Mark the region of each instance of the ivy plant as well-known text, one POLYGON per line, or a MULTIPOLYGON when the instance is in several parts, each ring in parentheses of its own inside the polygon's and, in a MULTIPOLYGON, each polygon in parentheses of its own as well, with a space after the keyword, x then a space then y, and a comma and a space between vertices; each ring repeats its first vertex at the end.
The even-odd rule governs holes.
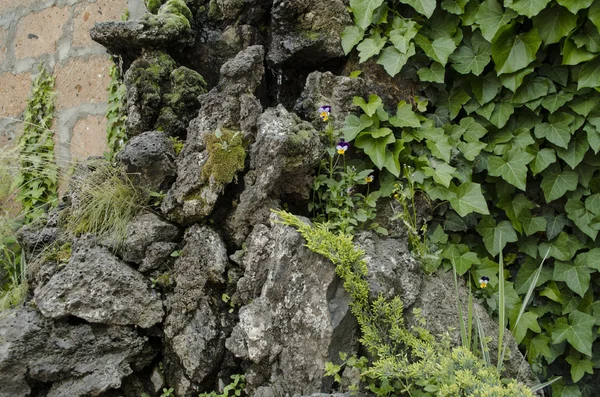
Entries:
POLYGON ((127 141, 126 126, 127 114, 126 103, 126 89, 125 85, 121 80, 121 67, 114 62, 109 68, 109 75, 111 79, 107 88, 108 94, 108 104, 106 112, 106 117, 107 121, 106 128, 106 132, 108 151, 105 155, 108 159, 112 159, 121 149, 127 141))
POLYGON ((44 68, 40 66, 38 75, 34 79, 31 92, 23 118, 23 132, 19 141, 19 170, 12 187, 18 191, 16 199, 22 206, 22 211, 24 215, 24 221, 28 223, 35 219, 49 207, 53 206, 57 203, 58 169, 54 157, 54 133, 51 129, 54 116, 55 104, 54 79, 44 68))
POLYGON ((391 113, 375 95, 354 100, 360 112, 345 119, 346 138, 364 151, 378 169, 399 176, 402 163, 412 165, 417 187, 439 202, 430 233, 435 233, 445 268, 451 267, 449 258, 465 257, 457 267, 458 273, 468 275, 475 283, 482 275, 490 279, 489 286, 476 292, 476 296, 487 303, 491 311, 499 309, 498 277, 505 278, 504 291, 509 328, 514 328, 518 310, 543 257, 548 253, 534 292, 533 300, 516 333, 531 365, 543 379, 559 374, 565 379, 552 385, 555 396, 592 396, 598 385, 600 314, 600 249, 596 243, 600 226, 600 18, 600 0, 404 0, 350 0, 354 23, 342 33, 342 46, 347 53, 356 50, 361 62, 373 59, 392 76, 399 75, 419 81, 424 99, 408 98, 391 113), (497 259, 502 252, 508 269, 499 275, 497 259))

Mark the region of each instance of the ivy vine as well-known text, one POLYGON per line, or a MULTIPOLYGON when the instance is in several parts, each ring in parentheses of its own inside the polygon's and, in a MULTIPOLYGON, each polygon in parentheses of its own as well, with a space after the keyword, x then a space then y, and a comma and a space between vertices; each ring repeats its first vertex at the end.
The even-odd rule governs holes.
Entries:
POLYGON ((31 94, 24 113, 24 124, 23 133, 19 141, 19 170, 12 187, 18 190, 16 200, 21 204, 25 223, 31 222, 43 212, 57 203, 58 171, 54 156, 54 131, 50 130, 54 116, 54 78, 41 66, 39 72, 33 81, 31 94))
POLYGON ((127 137, 125 123, 127 119, 126 98, 126 87, 121 78, 121 66, 114 63, 109 68, 109 75, 111 79, 107 88, 108 94, 106 117, 107 121, 106 128, 106 132, 108 151, 105 155, 110 161, 118 153, 127 141, 127 137))
POLYGON ((596 372, 600 365, 600 250, 597 237, 600 230, 600 14, 600 0, 413 0, 350 0, 355 23, 342 33, 342 44, 346 54, 356 48, 361 63, 373 58, 389 73, 420 81, 423 99, 411 98, 410 103, 399 102, 394 114, 388 114, 378 96, 354 99, 362 114, 347 117, 344 130, 346 140, 361 148, 380 171, 380 179, 390 174, 399 176, 402 163, 412 165, 417 186, 432 199, 448 204, 437 207, 436 218, 429 228, 431 240, 441 252, 441 265, 449 269, 452 260, 460 274, 468 274, 474 283, 482 276, 490 278, 489 287, 477 292, 493 311, 498 307, 498 277, 506 277, 505 290, 509 326, 541 379, 561 374, 565 380, 552 384, 554 396, 593 396, 600 382, 596 372), (546 253, 550 252, 537 283, 531 306, 514 330, 516 315, 536 270, 546 253), (502 250, 509 271, 499 276, 496 259, 502 250))

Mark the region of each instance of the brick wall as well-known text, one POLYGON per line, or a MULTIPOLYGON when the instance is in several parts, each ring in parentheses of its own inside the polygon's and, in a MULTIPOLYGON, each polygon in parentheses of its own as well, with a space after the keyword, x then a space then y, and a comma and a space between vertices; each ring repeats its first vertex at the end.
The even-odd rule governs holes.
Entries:
POLYGON ((95 22, 118 20, 127 7, 134 16, 143 11, 143 0, 0 0, 0 148, 17 142, 22 129, 21 119, 31 87, 32 80, 38 72, 38 67, 41 63, 56 77, 56 117, 54 123, 58 164, 68 164, 75 160, 92 155, 100 155, 106 150, 105 133, 106 88, 109 81, 108 68, 111 63, 105 49, 90 39, 89 30, 95 22))

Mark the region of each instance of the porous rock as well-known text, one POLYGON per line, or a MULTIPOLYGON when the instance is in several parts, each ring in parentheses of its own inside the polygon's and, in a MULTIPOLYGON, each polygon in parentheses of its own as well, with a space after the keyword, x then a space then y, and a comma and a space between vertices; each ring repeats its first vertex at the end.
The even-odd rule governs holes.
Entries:
POLYGON ((165 371, 167 384, 172 385, 177 396, 189 396, 199 391, 199 385, 211 379, 210 375, 217 371, 225 353, 225 339, 231 330, 231 326, 227 311, 222 309, 221 295, 213 292, 213 288, 225 285, 224 275, 228 261, 226 249, 218 234, 208 227, 193 225, 184 235, 184 247, 174 266, 172 276, 175 282, 174 292, 168 295, 166 302, 167 314, 164 327, 165 371))
POLYGON ((295 111, 302 117, 312 121, 316 128, 322 128, 323 124, 319 117, 318 109, 320 106, 327 105, 331 106, 331 112, 330 119, 334 124, 336 128, 342 128, 346 117, 356 111, 357 106, 352 103, 355 96, 362 96, 366 93, 364 87, 364 80, 360 78, 351 78, 344 76, 338 76, 334 75, 330 72, 324 72, 314 71, 307 77, 304 89, 295 106, 295 111))
POLYGON ((68 316, 75 316, 90 322, 97 323, 126 325, 133 324, 148 328, 162 320, 163 312, 161 300, 151 288, 143 275, 130 267, 112 254, 106 248, 96 245, 92 238, 82 238, 74 242, 72 254, 68 264, 51 278, 48 283, 36 289, 34 299, 43 315, 50 318, 60 318, 68 316))
POLYGON ((304 239, 295 229, 272 222, 269 227, 256 227, 249 239, 244 261, 245 275, 237 284, 247 298, 256 297, 240 309, 239 320, 226 344, 229 350, 250 364, 246 372, 247 390, 251 396, 255 391, 268 395, 279 396, 319 392, 325 385, 323 377, 325 362, 338 360, 340 350, 352 354, 356 349, 357 327, 356 322, 349 309, 349 297, 335 273, 334 264, 306 248, 304 239))
POLYGON ((349 13, 341 0, 330 0, 325 2, 320 0, 274 0, 271 12, 271 40, 267 56, 268 61, 273 67, 299 69, 317 67, 330 60, 343 57, 344 53, 339 38, 344 28, 352 23, 349 13))
POLYGON ((127 236, 123 244, 122 250, 122 257, 124 261, 141 264, 145 257, 147 249, 153 244, 160 242, 174 242, 180 235, 178 227, 162 219, 157 215, 151 212, 142 212, 133 219, 127 226, 127 236))
POLYGON ((38 311, 28 308, 4 311, 0 316, 0 339, 2 343, 0 354, 0 397, 22 397, 30 395, 31 385, 42 382, 51 385, 47 395, 51 397, 99 395, 108 390, 120 387, 123 378, 149 364, 153 355, 147 344, 147 338, 139 336, 135 331, 127 327, 83 324, 73 325, 44 318, 38 311))
POLYGON ((144 273, 159 269, 163 265, 170 266, 174 260, 173 253, 178 248, 178 243, 160 242, 155 242, 148 246, 142 262, 138 270, 144 273))
POLYGON ((173 144, 163 132, 154 131, 150 131, 134 137, 126 143, 122 150, 117 154, 117 159, 125 165, 127 173, 132 175, 137 185, 142 187, 150 191, 158 191, 167 186, 174 180, 176 176, 175 153, 173 149, 173 144))
POLYGON ((255 142, 250 146, 250 170, 244 177, 245 188, 240 197, 239 203, 227 220, 226 227, 231 239, 239 246, 254 225, 266 222, 272 208, 278 208, 282 198, 298 203, 307 202, 312 188, 312 174, 322 155, 324 150, 317 131, 309 123, 301 121, 296 115, 287 111, 281 104, 277 108, 270 108, 260 116, 257 123, 258 129, 255 142))
POLYGON ((187 225, 204 220, 211 214, 219 198, 226 186, 221 183, 217 183, 211 178, 205 179, 200 177, 209 157, 207 146, 207 136, 213 134, 219 128, 241 133, 245 141, 252 140, 256 129, 256 121, 262 109, 260 103, 252 93, 261 83, 264 73, 263 59, 264 49, 260 46, 252 46, 241 52, 221 67, 223 76, 218 87, 199 97, 201 106, 198 116, 190 123, 186 144, 177 160, 178 176, 174 184, 163 201, 161 209, 171 220, 187 225))

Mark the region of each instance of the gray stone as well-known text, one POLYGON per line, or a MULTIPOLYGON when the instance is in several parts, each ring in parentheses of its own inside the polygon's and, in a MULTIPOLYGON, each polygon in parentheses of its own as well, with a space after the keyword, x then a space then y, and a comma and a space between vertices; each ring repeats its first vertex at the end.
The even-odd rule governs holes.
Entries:
POLYGON ((257 227, 251 235, 244 262, 246 269, 245 277, 237 284, 246 292, 254 281, 254 290, 249 292, 249 296, 258 295, 252 302, 242 307, 239 313, 239 320, 225 346, 238 357, 248 361, 247 390, 249 394, 281 396, 319 392, 327 381, 323 379, 325 362, 337 359, 341 350, 353 354, 357 346, 357 326, 349 308, 349 297, 343 288, 341 280, 336 276, 333 264, 304 246, 305 241, 295 229, 278 224, 269 227, 257 227))
POLYGON ((0 352, 0 397, 19 397, 29 395, 31 390, 28 382, 43 382, 52 384, 47 395, 53 397, 98 395, 110 389, 120 388, 123 378, 149 364, 154 356, 148 348, 147 338, 138 336, 134 330, 121 326, 87 325, 71 325, 43 318, 38 311, 27 308, 6 311, 0 314, 0 338, 2 345, 0 352))
POLYGON ((318 0, 275 0, 271 12, 271 18, 270 33, 272 37, 267 55, 268 62, 275 68, 290 68, 294 69, 315 68, 332 59, 345 57, 339 38, 345 27, 352 24, 352 21, 346 7, 341 0, 330 0, 326 2, 318 0))
POLYGON ((219 236, 212 230, 205 226, 193 225, 184 236, 184 247, 174 266, 172 275, 176 285, 173 293, 168 295, 166 300, 167 314, 164 327, 164 346, 166 383, 175 389, 175 395, 188 396, 199 391, 198 385, 206 380, 213 372, 217 371, 225 353, 224 340, 231 330, 220 294, 211 289, 225 284, 225 273, 228 262, 226 249, 219 236))
POLYGON ((266 222, 272 208, 279 208, 281 197, 292 197, 297 202, 306 202, 310 196, 313 181, 312 174, 323 153, 324 149, 317 132, 309 123, 303 122, 294 114, 287 111, 282 105, 264 112, 258 119, 258 129, 256 140, 250 147, 250 170, 244 178, 245 189, 240 197, 239 203, 227 220, 226 229, 231 239, 239 246, 251 230, 252 225, 266 222))
POLYGON ((199 97, 201 106, 198 116, 190 122, 186 143, 182 152, 177 160, 178 177, 162 203, 161 210, 171 219, 179 223, 188 225, 205 220, 213 211, 218 200, 226 186, 211 179, 207 180, 199 177, 209 157, 205 139, 219 128, 242 133, 245 142, 253 140, 256 129, 255 123, 262 109, 261 105, 252 93, 260 83, 264 72, 263 59, 264 49, 260 46, 253 46, 243 51, 223 66, 224 75, 218 87, 199 97))
POLYGON ((127 226, 127 236, 123 244, 122 250, 122 257, 124 261, 141 264, 146 256, 147 249, 153 244, 160 242, 172 242, 176 241, 180 233, 178 227, 162 219, 157 215, 151 212, 142 212, 133 219, 127 226))
POLYGON ((177 250, 178 244, 165 242, 155 242, 148 246, 145 256, 138 270, 143 273, 149 272, 158 269, 164 265, 170 266, 174 262, 175 258, 170 255, 177 250))
POLYGON ((212 20, 237 22, 243 24, 247 23, 250 24, 258 25, 265 19, 268 10, 269 10, 272 0, 212 0, 210 4, 210 8, 207 16, 212 20))
POLYGON ((318 107, 325 105, 332 106, 330 119, 334 124, 336 128, 342 128, 346 117, 356 111, 357 106, 353 104, 353 100, 354 96, 363 96, 366 94, 364 81, 360 78, 351 78, 344 76, 336 76, 329 72, 322 72, 314 71, 307 78, 304 89, 295 106, 295 111, 302 117, 312 121, 316 128, 323 128, 323 122, 319 119, 318 107))
POLYGON ((92 238, 83 238, 74 242, 73 251, 69 263, 52 277, 48 283, 36 289, 34 299, 43 315, 50 318, 59 318, 69 316, 75 316, 94 323, 117 324, 123 325, 132 324, 147 328, 162 321, 163 311, 161 300, 151 288, 144 276, 111 254, 106 248, 95 245, 92 238))
POLYGON ((175 179, 176 175, 175 154, 172 143, 163 132, 154 131, 150 131, 134 137, 128 141, 122 150, 118 154, 116 158, 126 166, 126 171, 135 178, 136 184, 150 191, 157 191, 166 186, 175 179))

